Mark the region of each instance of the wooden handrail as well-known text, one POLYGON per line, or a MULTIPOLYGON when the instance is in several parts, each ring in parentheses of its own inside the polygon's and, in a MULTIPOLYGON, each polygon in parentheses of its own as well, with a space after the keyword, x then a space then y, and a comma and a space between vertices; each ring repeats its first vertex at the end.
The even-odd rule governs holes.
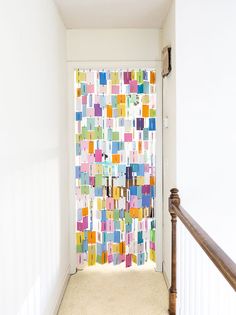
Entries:
POLYGON ((236 265, 234 262, 201 227, 180 205, 180 199, 178 193, 178 189, 175 188, 171 189, 171 194, 169 198, 169 211, 171 216, 172 226, 172 250, 171 273, 171 286, 169 292, 169 315, 176 315, 176 298, 177 294, 176 285, 176 233, 177 218, 179 218, 190 233, 197 242, 205 252, 228 282, 233 288, 236 292, 236 265))

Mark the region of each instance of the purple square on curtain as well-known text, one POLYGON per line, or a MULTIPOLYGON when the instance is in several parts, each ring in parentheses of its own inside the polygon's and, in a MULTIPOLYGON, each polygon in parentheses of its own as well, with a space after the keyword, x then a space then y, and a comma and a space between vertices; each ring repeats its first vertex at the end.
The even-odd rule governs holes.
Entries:
POLYGON ((94 104, 95 114, 95 116, 102 116, 102 107, 101 109, 100 104, 94 104))
POLYGON ((144 118, 137 118, 136 121, 136 129, 139 130, 143 130, 144 126, 144 118))
POLYGON ((124 72, 124 84, 129 84, 129 82, 131 79, 131 72, 124 72))
POLYGON ((143 185, 142 188, 142 193, 145 194, 150 194, 150 185, 143 185))

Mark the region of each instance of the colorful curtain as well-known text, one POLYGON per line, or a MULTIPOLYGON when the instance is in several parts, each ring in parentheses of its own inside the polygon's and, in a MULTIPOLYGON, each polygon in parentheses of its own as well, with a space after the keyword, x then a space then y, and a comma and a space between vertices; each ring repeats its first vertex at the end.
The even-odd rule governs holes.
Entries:
POLYGON ((126 268, 135 263, 142 266, 148 259, 156 261, 155 248, 155 175, 156 171, 155 158, 156 126, 156 74, 154 70, 85 71, 75 70, 75 125, 76 149, 75 164, 77 227, 76 234, 77 262, 79 268, 85 264, 93 265, 97 262, 101 264, 108 263, 118 264, 125 262, 126 268))

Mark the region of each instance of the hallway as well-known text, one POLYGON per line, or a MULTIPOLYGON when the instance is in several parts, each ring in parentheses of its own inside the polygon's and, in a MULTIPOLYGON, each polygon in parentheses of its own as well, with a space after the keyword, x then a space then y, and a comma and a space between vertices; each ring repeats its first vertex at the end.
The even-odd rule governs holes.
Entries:
POLYGON ((168 314, 168 291, 162 274, 154 270, 153 264, 148 263, 142 266, 133 266, 130 268, 125 268, 121 265, 117 266, 110 265, 97 265, 89 267, 82 271, 79 271, 71 277, 62 302, 58 315, 98 315, 102 314, 125 315, 161 315, 168 314))

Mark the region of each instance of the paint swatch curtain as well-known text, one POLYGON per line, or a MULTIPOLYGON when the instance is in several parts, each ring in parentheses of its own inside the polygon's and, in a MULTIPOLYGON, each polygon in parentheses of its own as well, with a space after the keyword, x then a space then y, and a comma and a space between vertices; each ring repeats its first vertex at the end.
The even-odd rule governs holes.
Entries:
POLYGON ((86 264, 93 265, 97 262, 101 264, 108 263, 118 264, 125 262, 126 268, 135 263, 142 266, 149 258, 155 262, 155 217, 154 213, 155 187, 155 181, 156 101, 156 74, 154 70, 85 71, 75 70, 75 120, 76 154, 75 161, 77 228, 76 234, 77 260, 78 268, 86 264))

